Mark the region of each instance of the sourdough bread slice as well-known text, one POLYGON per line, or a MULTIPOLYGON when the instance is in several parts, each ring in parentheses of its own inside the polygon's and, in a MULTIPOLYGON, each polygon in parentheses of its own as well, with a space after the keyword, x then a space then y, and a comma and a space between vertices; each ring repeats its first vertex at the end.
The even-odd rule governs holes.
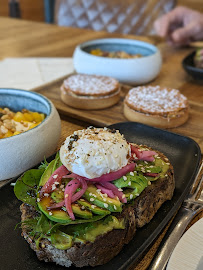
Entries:
MULTIPOLYGON (((75 243, 70 249, 64 250, 60 250, 52 246, 50 241, 46 239, 42 239, 38 249, 34 240, 30 236, 28 228, 24 224, 22 227, 22 235, 30 245, 30 246, 36 253, 39 260, 43 260, 47 262, 54 262, 57 264, 68 267, 73 264, 77 267, 102 265, 108 262, 120 252, 124 244, 128 244, 135 234, 138 227, 142 227, 151 220, 157 211, 165 201, 169 200, 172 198, 175 185, 173 168, 171 164, 170 164, 169 168, 164 177, 152 182, 134 201, 129 204, 124 205, 123 212, 114 214, 118 219, 124 218, 125 222, 125 229, 114 229, 107 233, 98 236, 94 242, 80 243, 75 243)), ((22 221, 35 217, 37 213, 33 207, 23 203, 21 206, 22 217, 22 221)), ((156 151, 162 160, 168 160, 161 152, 156 151)))

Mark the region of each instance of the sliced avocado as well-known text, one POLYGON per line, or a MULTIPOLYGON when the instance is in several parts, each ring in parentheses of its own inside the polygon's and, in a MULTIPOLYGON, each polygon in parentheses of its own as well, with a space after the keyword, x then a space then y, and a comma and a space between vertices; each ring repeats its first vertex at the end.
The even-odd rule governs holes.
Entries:
POLYGON ((148 186, 148 181, 146 177, 142 175, 137 175, 137 177, 135 178, 133 182, 134 190, 127 188, 129 189, 124 190, 124 193, 127 199, 127 201, 133 200, 135 198, 148 186))
POLYGON ((73 213, 77 216, 81 218, 87 219, 91 219, 92 218, 92 214, 89 210, 83 209, 76 203, 73 203, 72 206, 73 213))
POLYGON ((114 199, 100 195, 102 194, 98 192, 96 187, 93 185, 89 185, 86 191, 83 196, 87 201, 94 204, 99 207, 106 209, 112 212, 121 212, 122 210, 122 204, 118 199, 114 199))
POLYGON ((114 229, 124 229, 125 227, 125 223, 124 219, 118 219, 114 216, 109 215, 105 218, 95 222, 93 222, 82 224, 71 225, 62 227, 61 230, 65 232, 67 234, 73 236, 73 240, 75 238, 74 242, 78 242, 79 239, 85 241, 87 241, 94 242, 97 236, 102 235, 114 229))
POLYGON ((51 220, 60 223, 66 223, 71 220, 68 214, 68 213, 61 209, 50 210, 50 211, 46 209, 51 205, 52 200, 51 197, 44 197, 42 198, 41 199, 39 203, 38 201, 38 206, 41 211, 51 220))
POLYGON ((41 186, 44 186, 50 177, 58 167, 60 167, 62 164, 60 160, 58 154, 55 159, 50 162, 46 168, 42 176, 41 177, 39 184, 39 188, 41 186))
MULTIPOLYGON (((38 203, 38 206, 39 208, 50 220, 61 223, 66 223, 71 220, 69 216, 66 212, 61 209, 57 209, 49 211, 49 210, 46 209, 51 205, 52 199, 51 197, 42 197, 38 203)), ((56 164, 56 160, 52 160, 47 167, 42 176, 39 183, 39 187, 42 186, 44 186, 52 174, 53 172, 53 170, 56 164)), ((39 192, 37 196, 39 200, 39 192)))
POLYGON ((126 189, 124 192, 125 196, 126 196, 127 202, 128 202, 134 199, 139 196, 140 193, 138 193, 138 189, 133 189, 135 190, 130 189, 126 189))
POLYGON ((125 188, 125 187, 134 189, 138 187, 138 185, 141 185, 141 188, 143 185, 147 186, 147 181, 146 177, 140 174, 134 174, 134 176, 127 173, 125 177, 126 177, 126 180, 122 177, 114 181, 113 182, 116 187, 121 188, 125 188))
MULTIPOLYGON (((52 201, 53 200, 49 197, 43 197, 38 204, 39 209, 51 220, 60 223, 67 223, 67 221, 71 221, 71 220, 68 214, 65 210, 61 209, 56 209, 50 210, 46 209, 51 205, 52 201)), ((74 214, 79 217, 86 219, 90 219, 92 218, 92 214, 90 211, 81 209, 79 205, 77 204, 72 204, 72 209, 74 214)))
POLYGON ((64 250, 69 249, 72 245, 73 241, 71 240, 74 238, 69 235, 65 234, 65 233, 60 231, 56 231, 56 232, 51 234, 51 241, 52 245, 58 249, 64 250))
POLYGON ((160 178, 164 178, 167 173, 168 169, 169 169, 169 165, 163 160, 160 158, 156 158, 154 162, 154 167, 150 168, 146 167, 146 172, 157 173, 159 173, 159 175, 155 177, 147 176, 145 177, 149 180, 147 181, 154 181, 160 178))
POLYGON ((56 190, 51 193, 51 198, 57 203, 58 203, 63 200, 64 200, 64 192, 61 190, 56 190))
POLYGON ((44 186, 52 174, 53 173, 53 169, 55 164, 55 159, 51 161, 47 167, 42 175, 39 183, 39 187, 42 186, 44 186))
POLYGON ((138 176, 134 175, 136 176, 131 176, 128 172, 125 177, 128 179, 124 180, 123 177, 120 178, 114 181, 113 180, 114 185, 118 188, 125 188, 123 187, 131 188, 135 188, 133 181, 135 178, 136 177, 138 176))
POLYGON ((112 220, 107 223, 106 224, 104 220, 104 223, 100 221, 95 227, 90 230, 86 232, 85 236, 85 240, 92 242, 94 242, 96 238, 98 235, 102 235, 108 232, 113 230, 114 229, 123 229, 125 228, 124 219, 120 221, 115 217, 114 216, 110 216, 112 217, 112 220))
POLYGON ((137 175, 139 176, 134 180, 135 181, 133 182, 138 184, 143 188, 147 187, 148 183, 148 181, 146 177, 140 174, 141 175, 137 175))
POLYGON ((54 171, 62 165, 62 163, 59 157, 59 153, 58 151, 55 158, 55 162, 52 170, 52 173, 54 173, 54 171))
POLYGON ((99 207, 95 205, 90 203, 87 201, 83 199, 81 199, 76 202, 88 209, 93 213, 99 215, 107 215, 111 213, 110 211, 99 207))
MULTIPOLYGON (((73 203, 72 206, 73 213, 77 216, 82 218, 87 219, 92 218, 92 213, 86 209, 82 209, 82 207, 76 203, 73 203)), ((61 191, 61 190, 57 190, 53 192, 52 191, 51 198, 57 203, 61 201, 64 200, 64 192, 61 191)), ((103 215, 107 213, 102 213, 104 214, 100 214, 103 215)), ((65 208, 64 210, 66 211, 65 208)))
POLYGON ((160 159, 156 158, 155 163, 156 166, 160 166, 162 170, 160 174, 160 177, 163 178, 165 177, 165 175, 167 172, 169 168, 169 166, 166 162, 159 158, 160 159))

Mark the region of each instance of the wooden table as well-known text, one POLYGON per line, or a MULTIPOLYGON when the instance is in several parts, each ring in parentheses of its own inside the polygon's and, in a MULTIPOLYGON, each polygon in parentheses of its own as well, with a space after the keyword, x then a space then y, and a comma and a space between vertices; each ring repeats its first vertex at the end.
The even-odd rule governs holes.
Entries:
MULTIPOLYGON (((115 34, 108 34, 105 32, 95 32, 88 30, 59 27, 53 25, 49 25, 0 17, 0 38, 1 42, 0 51, 0 59, 8 57, 71 57, 76 45, 90 39, 110 37, 123 37, 123 35, 115 34)), ((138 39, 150 42, 157 45, 160 49, 163 55, 164 65, 160 75, 158 77, 152 84, 158 84, 169 87, 178 88, 188 97, 191 103, 197 110, 197 114, 203 111, 203 87, 190 79, 181 67, 181 60, 192 50, 187 48, 183 49, 174 49, 165 44, 159 38, 151 37, 137 37, 128 35, 127 38, 138 39)), ((63 140, 75 130, 87 127, 89 123, 74 119, 68 116, 62 116, 62 133, 59 146, 63 140)), ((144 256, 134 268, 135 269, 145 269, 147 268, 167 229, 159 236, 151 247, 147 251, 144 256)), ((198 143, 203 144, 203 134, 199 135, 199 130, 193 130, 193 137, 198 143)), ((188 135, 188 129, 182 131, 183 135, 188 135)))

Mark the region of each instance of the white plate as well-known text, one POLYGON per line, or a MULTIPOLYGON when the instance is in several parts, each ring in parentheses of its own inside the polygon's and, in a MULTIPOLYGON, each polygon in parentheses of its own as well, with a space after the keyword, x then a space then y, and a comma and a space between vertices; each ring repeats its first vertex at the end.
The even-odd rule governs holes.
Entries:
POLYGON ((203 218, 202 218, 191 227, 182 237, 175 248, 172 254, 167 267, 167 270, 203 270, 203 218))

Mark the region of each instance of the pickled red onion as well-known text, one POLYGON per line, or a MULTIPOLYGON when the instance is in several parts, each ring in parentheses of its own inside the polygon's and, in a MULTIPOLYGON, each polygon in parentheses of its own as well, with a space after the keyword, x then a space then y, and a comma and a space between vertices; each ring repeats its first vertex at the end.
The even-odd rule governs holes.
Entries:
POLYGON ((97 189, 100 189, 103 194, 107 194, 107 196, 111 198, 115 198, 115 196, 113 192, 111 191, 113 190, 108 189, 101 185, 97 184, 96 185, 97 189))
MULTIPOLYGON (((72 203, 76 201, 82 197, 82 196, 85 192, 87 188, 87 184, 85 180, 81 179, 80 181, 82 186, 82 189, 76 193, 72 195, 72 199, 71 201, 72 203)), ((47 207, 48 210, 60 208, 64 206, 65 204, 65 200, 64 200, 60 202, 52 205, 49 207, 47 207)))
POLYGON ((67 174, 68 172, 69 174, 69 170, 63 165, 61 166, 54 171, 54 172, 50 177, 46 183, 42 188, 40 192, 40 196, 41 198, 44 193, 50 193, 52 191, 52 187, 56 181, 57 182, 60 183, 63 176, 67 174))
POLYGON ((64 206, 65 204, 65 200, 64 200, 60 202, 52 205, 46 208, 49 210, 60 208, 64 206))
POLYGON ((80 181, 78 179, 74 179, 70 181, 66 186, 64 194, 65 204, 67 211, 69 215, 72 220, 75 220, 75 217, 73 213, 71 204, 72 200, 73 194, 80 185, 80 181))
POLYGON ((125 166, 117 171, 108 173, 103 175, 99 177, 90 179, 73 173, 74 177, 76 178, 80 177, 82 179, 87 180, 85 181, 98 182, 107 182, 111 181, 116 180, 127 174, 129 172, 133 171, 135 168, 135 163, 130 163, 125 166))
POLYGON ((123 192, 119 191, 117 187, 113 184, 109 183, 111 181, 116 180, 125 175, 129 172, 133 171, 135 168, 135 163, 130 163, 116 172, 112 172, 101 176, 96 178, 90 179, 78 175, 74 173, 67 175, 67 173, 70 173, 67 168, 63 165, 56 170, 51 176, 45 185, 41 189, 40 195, 41 197, 45 192, 49 194, 52 190, 52 185, 56 182, 61 182, 61 178, 75 178, 69 182, 66 186, 65 190, 64 195, 65 200, 51 206, 46 209, 54 209, 62 207, 65 205, 68 213, 71 219, 75 221, 75 217, 72 210, 71 203, 77 201, 85 192, 87 188, 87 182, 89 181, 97 183, 99 182, 101 185, 97 184, 97 188, 101 189, 105 193, 111 198, 115 198, 116 195, 122 203, 128 202, 124 196, 123 192), (81 186, 82 186, 81 190, 75 193, 76 189, 81 186), (53 176, 57 175, 57 177, 53 176))
POLYGON ((74 178, 75 177, 73 173, 70 174, 66 175, 65 175, 61 178, 74 178))
POLYGON ((150 161, 154 161, 154 157, 152 156, 157 155, 157 153, 153 151, 147 150, 142 150, 139 148, 133 145, 131 145, 131 153, 135 153, 136 155, 139 160, 150 161))
POLYGON ((159 173, 152 173, 148 172, 143 174, 146 176, 156 177, 159 176, 159 173))
POLYGON ((114 184, 107 182, 102 182, 101 185, 108 189, 112 190, 113 193, 118 197, 121 202, 126 203, 127 203, 127 200, 123 192, 118 190, 118 189, 114 184))
POLYGON ((77 177, 77 178, 80 182, 82 186, 81 190, 74 194, 72 198, 72 202, 74 202, 81 198, 82 196, 85 192, 88 186, 87 187, 87 182, 83 179, 81 177, 77 177))

